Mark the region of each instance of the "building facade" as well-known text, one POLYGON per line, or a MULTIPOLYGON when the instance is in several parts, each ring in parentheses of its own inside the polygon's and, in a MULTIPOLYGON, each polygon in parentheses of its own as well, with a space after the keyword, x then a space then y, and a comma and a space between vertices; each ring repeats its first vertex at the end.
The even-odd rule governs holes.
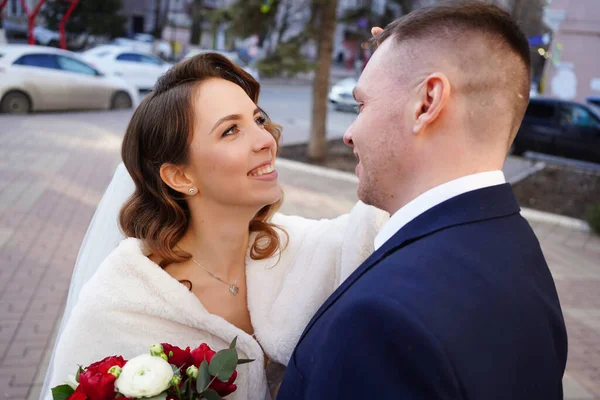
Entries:
POLYGON ((560 98, 568 100, 583 101, 589 96, 600 96, 600 25, 600 0, 552 0, 547 8, 545 17, 548 25, 554 29, 548 59, 546 63, 542 85, 542 93, 547 96, 560 98))

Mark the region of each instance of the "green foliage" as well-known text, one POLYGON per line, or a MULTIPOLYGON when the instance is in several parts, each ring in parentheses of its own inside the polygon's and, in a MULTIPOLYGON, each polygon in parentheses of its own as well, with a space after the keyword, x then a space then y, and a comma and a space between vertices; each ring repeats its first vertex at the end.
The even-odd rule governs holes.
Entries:
POLYGON ((304 36, 299 36, 286 41, 288 42, 279 43, 276 49, 272 54, 268 55, 257 63, 257 67, 262 75, 266 77, 273 77, 277 76, 288 77, 293 77, 300 73, 305 73, 315 68, 315 64, 306 59, 301 53, 302 45, 305 43, 304 36))
POLYGON ((245 38, 257 34, 262 42, 267 37, 271 30, 276 24, 276 17, 280 4, 280 0, 238 0, 229 8, 228 15, 231 20, 231 24, 232 32, 235 36, 245 38))
MULTIPOLYGON (((83 0, 77 5, 66 24, 66 32, 79 34, 83 33, 91 35, 107 35, 112 38, 113 37, 122 36, 125 32, 125 27, 126 17, 119 14, 122 8, 122 0, 83 0)), ((46 2, 46 6, 42 14, 46 20, 48 28, 58 32, 59 22, 69 7, 70 3, 62 0, 55 0, 46 2)))
POLYGON ((598 234, 600 234, 600 203, 591 207, 588 213, 587 220, 588 223, 592 231, 593 231, 598 234))

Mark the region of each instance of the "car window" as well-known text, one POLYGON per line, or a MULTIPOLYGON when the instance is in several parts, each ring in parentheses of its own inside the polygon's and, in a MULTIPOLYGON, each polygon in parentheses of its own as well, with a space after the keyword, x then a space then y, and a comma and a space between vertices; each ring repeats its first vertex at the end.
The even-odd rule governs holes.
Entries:
POLYGON ((526 116, 529 117, 541 119, 552 120, 555 118, 555 108, 553 104, 543 103, 539 103, 531 102, 528 107, 526 112, 526 116))
POLYGON ((142 62, 139 54, 131 53, 123 53, 118 56, 117 57, 116 59, 120 61, 138 62, 142 62))
POLYGON ((159 60, 149 56, 143 55, 139 55, 141 62, 147 64, 157 65, 161 65, 163 64, 162 61, 159 60))
POLYGON ((58 63, 61 69, 65 71, 93 76, 97 76, 98 74, 96 70, 80 61, 68 57, 62 56, 58 56, 58 63))
POLYGON ((13 65, 19 65, 36 67, 52 69, 59 69, 58 62, 57 64, 56 56, 52 54, 28 54, 22 56, 15 61, 14 61, 13 65))
POLYGON ((589 111, 584 108, 580 106, 574 105, 567 105, 561 107, 561 123, 581 127, 593 127, 597 126, 600 122, 589 111))

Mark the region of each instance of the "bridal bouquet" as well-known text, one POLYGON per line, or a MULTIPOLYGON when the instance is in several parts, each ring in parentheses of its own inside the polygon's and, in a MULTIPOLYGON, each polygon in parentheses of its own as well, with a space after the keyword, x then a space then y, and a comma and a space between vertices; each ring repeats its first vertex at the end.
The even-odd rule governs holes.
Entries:
POLYGON ((76 374, 68 377, 65 384, 52 389, 53 400, 122 400, 148 398, 155 400, 195 400, 199 399, 218 400, 234 392, 237 388, 234 383, 237 377, 237 366, 254 360, 238 359, 235 338, 228 349, 215 352, 205 342, 192 351, 189 347, 184 349, 165 343, 151 346, 150 353, 138 356, 128 361, 119 356, 107 357, 84 368, 80 367, 76 374))

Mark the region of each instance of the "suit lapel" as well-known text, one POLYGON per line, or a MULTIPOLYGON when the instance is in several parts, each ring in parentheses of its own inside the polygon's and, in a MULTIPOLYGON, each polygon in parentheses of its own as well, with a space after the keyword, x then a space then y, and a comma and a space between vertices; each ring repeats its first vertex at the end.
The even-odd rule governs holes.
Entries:
POLYGON ((379 262, 407 245, 424 237, 446 228, 484 220, 502 217, 518 213, 520 208, 509 183, 466 193, 448 200, 422 214, 401 229, 380 248, 376 251, 352 274, 347 278, 319 309, 307 326, 299 341, 298 345, 318 320, 358 279, 379 262))

